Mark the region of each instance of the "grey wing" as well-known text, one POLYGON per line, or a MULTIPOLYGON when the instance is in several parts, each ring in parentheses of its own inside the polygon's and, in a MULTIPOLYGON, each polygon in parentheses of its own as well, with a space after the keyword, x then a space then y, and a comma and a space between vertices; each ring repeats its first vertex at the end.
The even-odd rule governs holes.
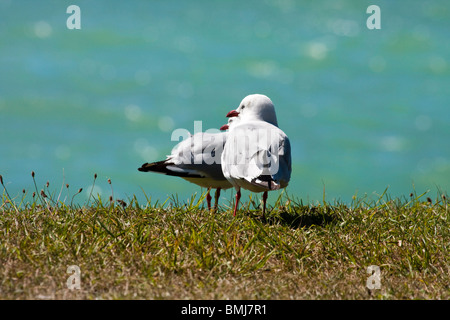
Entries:
POLYGON ((268 190, 274 190, 286 187, 289 183, 291 172, 291 150, 290 141, 283 131, 278 130, 277 134, 271 140, 269 145, 263 148, 260 148, 252 157, 251 163, 253 164, 252 170, 253 174, 250 175, 247 180, 253 185, 262 187, 268 190), (259 174, 255 175, 254 173, 259 171, 259 174))
POLYGON ((252 185, 258 188, 269 190, 281 189, 287 185, 290 179, 291 169, 291 148, 289 139, 284 132, 277 127, 267 124, 263 126, 260 124, 247 124, 243 126, 236 127, 233 133, 230 137, 226 147, 228 159, 225 168, 230 177, 246 180, 252 185), (231 159, 233 154, 236 159, 231 159))
POLYGON ((279 171, 271 177, 276 181, 279 182, 282 189, 288 185, 290 179, 292 167, 291 169, 291 147, 289 138, 286 136, 284 136, 284 139, 280 139, 279 151, 278 156, 279 154, 279 171))
POLYGON ((225 179, 222 172, 220 161, 224 146, 226 141, 227 133, 223 132, 219 133, 211 133, 201 132, 189 137, 190 138, 184 140, 177 145, 171 155, 171 159, 176 166, 178 170, 186 171, 197 174, 204 177, 221 180, 225 179))

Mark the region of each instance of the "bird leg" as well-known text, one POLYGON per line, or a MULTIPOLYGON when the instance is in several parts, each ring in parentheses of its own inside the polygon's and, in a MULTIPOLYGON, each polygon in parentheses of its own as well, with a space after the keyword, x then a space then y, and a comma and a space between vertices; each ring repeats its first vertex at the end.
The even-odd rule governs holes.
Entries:
POLYGON ((206 197, 207 202, 209 211, 211 210, 211 200, 212 198, 210 194, 210 189, 212 188, 208 188, 207 194, 206 197))
POLYGON ((214 211, 216 211, 218 207, 218 201, 220 196, 221 188, 217 188, 215 194, 215 202, 214 211))
POLYGON ((240 187, 237 191, 236 196, 236 200, 233 216, 236 216, 236 214, 240 198, 241 198, 241 196, 240 187))
POLYGON ((262 201, 263 199, 263 218, 265 218, 266 202, 268 196, 268 192, 266 190, 263 194, 262 201))

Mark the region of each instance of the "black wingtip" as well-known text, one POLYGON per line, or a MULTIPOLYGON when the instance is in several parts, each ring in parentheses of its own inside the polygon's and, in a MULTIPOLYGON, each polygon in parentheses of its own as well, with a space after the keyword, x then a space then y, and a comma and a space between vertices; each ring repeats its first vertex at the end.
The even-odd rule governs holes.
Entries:
POLYGON ((276 190, 280 189, 280 184, 278 183, 274 180, 273 179, 271 175, 260 175, 260 176, 251 180, 250 183, 254 185, 263 187, 269 190, 276 190))
POLYGON ((148 163, 144 163, 139 169, 138 167, 138 171, 144 172, 148 171, 144 168, 148 165, 148 163))
POLYGON ((139 169, 138 167, 138 171, 145 172, 153 172, 170 175, 177 175, 167 168, 167 166, 172 164, 172 163, 166 160, 162 160, 164 161, 160 161, 149 163, 144 163, 139 169))
POLYGON ((175 171, 166 167, 174 165, 172 162, 166 160, 162 160, 164 161, 160 161, 151 163, 144 163, 139 169, 138 167, 138 171, 145 172, 152 172, 159 173, 171 176, 175 176, 185 178, 203 178, 203 176, 202 175, 193 173, 189 171, 175 171))

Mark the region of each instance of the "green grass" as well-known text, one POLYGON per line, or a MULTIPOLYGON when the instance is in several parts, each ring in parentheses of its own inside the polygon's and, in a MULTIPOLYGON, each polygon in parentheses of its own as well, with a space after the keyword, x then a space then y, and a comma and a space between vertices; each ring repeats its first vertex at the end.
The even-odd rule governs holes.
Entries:
POLYGON ((138 203, 136 197, 120 202, 91 197, 84 206, 73 204, 73 196, 61 201, 61 192, 50 192, 48 185, 39 192, 37 186, 32 201, 25 201, 25 196, 12 199, 4 187, 0 210, 0 299, 446 299, 450 298, 449 273, 450 223, 448 198, 441 194, 433 200, 424 195, 412 194, 403 198, 392 199, 385 193, 375 200, 355 198, 351 204, 338 203, 305 204, 291 196, 282 195, 266 215, 266 220, 261 217, 259 202, 249 199, 243 203, 235 218, 229 208, 220 207, 218 212, 212 213, 204 208, 204 195, 182 203, 174 196, 163 204, 138 203), (67 267, 77 264, 81 271, 81 290, 67 289, 67 267), (370 264, 380 266, 381 288, 370 290, 365 286, 368 278, 367 268, 370 264))

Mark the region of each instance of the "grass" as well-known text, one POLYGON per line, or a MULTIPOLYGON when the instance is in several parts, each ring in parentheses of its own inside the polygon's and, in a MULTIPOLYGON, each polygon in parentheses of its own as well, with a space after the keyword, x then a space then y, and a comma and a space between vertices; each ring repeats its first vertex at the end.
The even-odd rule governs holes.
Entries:
POLYGON ((449 273, 450 223, 448 198, 440 193, 434 201, 424 194, 392 199, 385 193, 375 200, 355 197, 350 204, 338 203, 304 204, 290 196, 282 195, 266 215, 266 219, 262 219, 258 202, 250 198, 234 218, 229 208, 220 207, 218 213, 210 213, 203 205, 204 195, 181 202, 174 196, 163 204, 139 203, 136 198, 118 201, 111 196, 108 201, 92 196, 84 206, 73 204, 73 199, 80 191, 61 200, 64 187, 58 192, 50 192, 48 183, 40 192, 36 184, 32 201, 25 201, 27 193, 24 189, 23 196, 12 199, 2 181, 4 189, 0 209, 0 299, 446 299, 450 298, 449 273), (80 268, 81 289, 69 290, 66 283, 70 275, 66 270, 74 264, 80 268), (380 267, 380 289, 368 289, 366 283, 369 276, 366 269, 372 264, 380 267))

